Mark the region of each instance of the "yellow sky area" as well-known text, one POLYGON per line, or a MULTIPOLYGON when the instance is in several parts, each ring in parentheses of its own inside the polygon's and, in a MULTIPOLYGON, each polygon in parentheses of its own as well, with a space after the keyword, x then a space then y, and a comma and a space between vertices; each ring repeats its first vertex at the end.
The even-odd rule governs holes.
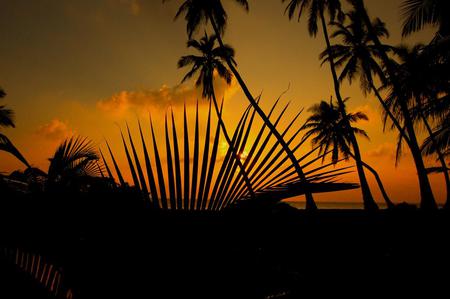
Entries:
MULTIPOLYGON (((178 86, 186 70, 177 70, 176 62, 183 55, 194 53, 187 49, 184 21, 172 22, 178 3, 174 0, 163 6, 159 1, 125 0, 90 0, 40 1, 16 0, 0 4, 0 34, 7 42, 0 47, 0 84, 9 94, 2 102, 15 111, 17 128, 2 130, 19 148, 31 164, 46 170, 49 158, 63 139, 74 134, 86 135, 104 150, 104 138, 108 139, 117 153, 120 166, 127 170, 118 127, 125 128, 125 121, 129 123, 134 138, 138 138, 136 120, 140 119, 148 137, 148 112, 152 115, 158 140, 163 139, 164 117, 171 106, 174 110, 180 134, 182 130, 183 103, 187 101, 191 123, 194 118, 195 103, 200 94, 193 86, 193 82, 178 86)), ((224 40, 235 48, 239 71, 255 96, 262 94, 261 105, 267 112, 277 97, 290 86, 278 107, 290 102, 282 128, 299 111, 332 96, 332 82, 327 66, 320 67, 318 55, 325 48, 320 33, 316 39, 309 38, 305 22, 289 22, 283 14, 284 8, 279 1, 250 1, 250 13, 246 14, 237 6, 225 1, 230 21, 224 40)), ((405 154, 397 168, 394 162, 396 134, 383 132, 379 104, 372 96, 363 97, 357 81, 352 85, 342 84, 342 95, 350 98, 348 110, 352 111, 361 110, 368 114, 370 121, 357 125, 368 132, 371 140, 359 139, 364 160, 378 171, 391 198, 397 202, 417 202, 419 198, 417 178, 414 166, 406 148, 405 154)), ((401 25, 399 7, 401 0, 388 1, 366 0, 369 13, 385 21, 391 33, 389 44, 425 42, 431 40, 433 30, 427 30, 403 40, 400 35, 401 25)), ((226 92, 224 119, 233 130, 247 105, 247 100, 236 83, 230 89, 219 83, 216 87, 219 94, 226 92)), ((360 201, 360 190, 316 196, 320 201, 360 201)), ((0 172, 10 172, 23 166, 11 156, 0 152, 0 172)), ((442 175, 430 175, 436 197, 442 203, 445 191, 442 175)), ((370 185, 378 201, 382 200, 373 178, 368 174, 370 185)), ((208 105, 206 101, 200 99, 201 118, 205 119, 208 105)), ((357 175, 343 176, 342 181, 358 182, 357 175)), ((308 116, 306 109, 296 125, 300 126, 308 116)), ((436 165, 432 159, 426 159, 427 166, 436 165)), ((312 146, 308 143, 302 151, 307 152, 312 146)), ((259 132, 252 132, 253 138, 259 132)))

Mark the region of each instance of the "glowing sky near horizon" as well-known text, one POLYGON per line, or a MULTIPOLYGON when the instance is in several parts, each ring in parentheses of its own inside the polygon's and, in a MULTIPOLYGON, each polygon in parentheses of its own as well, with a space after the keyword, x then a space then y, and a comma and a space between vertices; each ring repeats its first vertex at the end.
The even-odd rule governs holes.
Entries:
MULTIPOLYGON (((32 164, 43 169, 48 168, 48 158, 63 139, 74 134, 89 136, 98 146, 103 146, 104 136, 121 152, 117 123, 122 127, 127 120, 134 130, 136 116, 144 120, 150 110, 158 129, 163 127, 163 115, 171 105, 180 116, 183 102, 194 103, 199 95, 192 82, 179 86, 185 70, 177 70, 176 63, 180 56, 190 53, 185 47, 186 37, 184 20, 173 22, 173 17, 180 2, 174 0, 163 6, 160 1, 132 0, 35 0, 1 0, 0 5, 0 85, 9 94, 2 102, 15 111, 17 128, 4 130, 32 164)), ((229 1, 224 1, 229 14, 229 25, 224 39, 236 49, 239 70, 254 94, 262 94, 262 106, 266 110, 290 84, 290 89, 283 98, 284 103, 292 101, 287 117, 291 117, 303 107, 307 108, 323 99, 329 99, 332 94, 331 76, 326 66, 320 67, 318 56, 325 46, 320 34, 314 40, 308 36, 305 22, 291 22, 283 15, 284 7, 279 0, 261 1, 252 0, 249 15, 229 1)), ((356 83, 342 86, 343 96, 350 97, 349 110, 362 110, 368 114, 370 121, 359 123, 370 134, 371 140, 360 140, 364 159, 378 170, 392 199, 397 202, 418 202, 418 185, 414 167, 407 150, 398 167, 394 165, 396 134, 383 133, 379 106, 373 97, 365 99, 356 83)), ((432 30, 427 30, 402 41, 400 35, 401 22, 399 8, 400 0, 388 1, 366 0, 370 15, 379 17, 386 22, 391 34, 390 44, 426 42, 432 38, 432 30)), ((219 82, 218 93, 226 96, 224 116, 232 128, 248 103, 237 85, 228 88, 219 82)), ((355 190, 317 196, 320 201, 360 201, 360 192, 355 190)), ((21 163, 4 153, 0 153, 0 172, 9 172, 22 167, 21 163)), ((436 198, 442 203, 444 196, 443 180, 440 175, 431 175, 436 198)), ((374 195, 381 202, 381 196, 372 177, 368 174, 374 195)), ((342 180, 357 182, 357 177, 353 173, 342 180)), ((303 122, 308 115, 305 111, 299 122, 303 122)), ((207 106, 201 103, 201 109, 204 114, 207 106)), ((433 165, 433 159, 427 159, 427 165, 433 165)), ((119 163, 126 165, 122 155, 119 163)))

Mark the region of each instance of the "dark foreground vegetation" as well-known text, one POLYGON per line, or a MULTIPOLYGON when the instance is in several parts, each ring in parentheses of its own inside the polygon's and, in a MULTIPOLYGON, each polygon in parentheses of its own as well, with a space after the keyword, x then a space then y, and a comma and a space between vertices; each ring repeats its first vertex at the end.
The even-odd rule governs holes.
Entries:
POLYGON ((361 295, 363 299, 370 294, 411 294, 422 289, 431 292, 447 292, 450 246, 448 240, 449 214, 444 210, 431 212, 403 209, 380 211, 373 213, 365 211, 300 211, 283 204, 257 211, 244 208, 215 213, 157 212, 141 207, 139 199, 133 204, 133 194, 120 194, 116 193, 105 196, 66 198, 63 202, 58 194, 52 199, 24 199, 11 202, 2 199, 1 218, 1 245, 3 249, 0 268, 1 298, 56 298, 83 298, 301 298, 308 294, 361 295), (30 272, 33 254, 38 253, 45 257, 45 263, 60 271, 57 278, 58 294, 54 285, 53 295, 49 295, 53 273, 40 284, 30 272))

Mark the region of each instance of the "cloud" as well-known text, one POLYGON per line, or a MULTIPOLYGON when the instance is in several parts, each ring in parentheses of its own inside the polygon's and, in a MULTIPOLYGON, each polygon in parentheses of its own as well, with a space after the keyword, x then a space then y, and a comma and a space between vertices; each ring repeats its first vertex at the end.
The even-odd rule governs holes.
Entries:
POLYGON ((131 14, 135 15, 136 16, 140 14, 141 10, 141 4, 139 0, 120 0, 120 3, 128 6, 130 10, 131 14))
POLYGON ((70 136, 74 134, 74 130, 70 129, 67 123, 62 121, 58 119, 54 119, 49 123, 45 124, 41 126, 36 130, 36 134, 48 140, 55 141, 59 141, 70 136))
MULTIPOLYGON (((99 110, 107 113, 122 114, 130 110, 135 110, 145 112, 151 109, 159 109, 164 110, 171 106, 180 106, 185 104, 190 105, 195 104, 198 98, 200 104, 203 103, 207 104, 207 101, 201 101, 201 91, 197 88, 184 85, 180 85, 173 87, 165 85, 156 90, 122 91, 109 98, 97 102, 97 107, 99 110)), ((216 94, 219 100, 223 97, 227 98, 233 95, 237 89, 236 83, 234 81, 229 87, 223 80, 218 80, 215 86, 216 94)))
POLYGON ((390 159, 395 159, 396 151, 396 147, 397 146, 392 143, 383 143, 376 148, 367 152, 367 156, 376 158, 387 157, 392 158, 390 159))

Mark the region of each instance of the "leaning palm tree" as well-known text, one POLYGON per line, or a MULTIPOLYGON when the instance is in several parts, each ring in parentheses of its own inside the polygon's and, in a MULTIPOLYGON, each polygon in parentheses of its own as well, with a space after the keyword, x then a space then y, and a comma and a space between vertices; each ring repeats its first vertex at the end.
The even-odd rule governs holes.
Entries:
POLYGON ((427 25, 438 26, 437 38, 439 39, 450 36, 450 21, 448 17, 448 13, 450 10, 450 3, 446 0, 403 0, 401 7, 402 15, 404 20, 402 33, 404 37, 421 30, 427 25))
POLYGON ((399 111, 404 119, 404 129, 402 134, 401 132, 402 137, 406 136, 410 139, 409 148, 413 157, 415 166, 417 171, 420 189, 420 204, 422 209, 436 209, 437 205, 432 190, 425 165, 419 145, 413 122, 408 105, 408 98, 402 94, 401 83, 397 76, 397 69, 395 61, 390 58, 379 38, 369 16, 363 0, 349 0, 355 11, 363 21, 367 29, 370 38, 373 42, 380 56, 381 61, 386 71, 386 76, 390 84, 392 91, 396 94, 399 111))
MULTIPOLYGON (((331 151, 331 160, 334 165, 339 161, 340 154, 347 161, 350 157, 356 161, 357 158, 350 149, 352 148, 351 135, 359 135, 366 138, 369 138, 365 131, 354 126, 350 127, 351 133, 345 123, 345 119, 341 114, 339 109, 330 99, 330 102, 323 101, 311 107, 309 111, 313 113, 308 119, 304 127, 307 132, 303 139, 313 137, 311 140, 313 147, 319 146, 319 155, 323 155, 323 162, 326 157, 326 153, 331 151)), ((356 112, 354 113, 347 113, 346 117, 350 123, 355 123, 361 120, 368 120, 368 117, 362 112, 356 112)), ((376 174, 377 181, 379 184, 388 208, 392 208, 394 206, 387 195, 385 190, 378 175, 376 174)), ((370 170, 374 169, 362 161, 358 161, 370 170)))
MULTIPOLYGON (((227 14, 222 4, 222 0, 184 0, 176 15, 175 20, 183 14, 187 24, 186 29, 190 39, 202 23, 210 23, 217 37, 220 47, 225 48, 222 38, 227 24, 227 14)), ((287 143, 274 124, 270 120, 264 111, 260 107, 236 68, 234 63, 229 57, 225 57, 225 61, 241 87, 245 95, 252 106, 275 137, 284 150, 294 167, 300 180, 304 182, 306 188, 307 184, 306 177, 303 170, 293 152, 289 147, 287 143)), ((308 209, 317 209, 311 192, 306 191, 306 204, 308 209)), ((236 0, 235 2, 241 6, 247 11, 249 10, 248 0, 236 0)))
MULTIPOLYGON (((357 75, 359 76, 360 88, 366 97, 368 93, 373 92, 389 118, 400 133, 403 128, 389 109, 375 84, 376 80, 380 80, 381 84, 385 84, 386 80, 382 67, 379 63, 379 57, 378 50, 373 44, 369 36, 366 28, 358 14, 354 11, 348 12, 344 21, 331 23, 336 29, 331 35, 332 38, 336 38, 340 43, 332 45, 330 53, 327 51, 322 52, 320 56, 323 60, 322 64, 328 61, 331 57, 336 61, 335 65, 342 70, 338 81, 343 82, 346 78, 351 85, 357 75)), ((380 19, 376 18, 372 23, 378 37, 388 37, 389 35, 384 23, 380 19)), ((386 202, 390 202, 382 184, 378 174, 373 168, 366 164, 366 168, 373 173, 379 185, 386 202)), ((388 45, 383 45, 386 52, 391 51, 395 49, 388 45)), ((409 140, 405 135, 405 140, 409 145, 409 140)))
MULTIPOLYGON (((397 53, 401 61, 397 66, 397 79, 401 84, 401 91, 403 96, 408 99, 408 105, 411 111, 411 117, 418 126, 423 125, 428 135, 429 141, 434 148, 444 176, 447 192, 447 202, 450 202, 450 178, 447 169, 446 159, 438 144, 435 134, 430 123, 434 119, 443 117, 439 115, 444 113, 444 117, 448 116, 448 96, 442 96, 448 92, 448 78, 444 75, 449 72, 446 70, 442 71, 442 66, 434 62, 428 55, 426 47, 419 44, 411 49, 404 47, 398 48, 397 53), (445 108, 438 112, 438 106, 445 108)), ((403 116, 400 109, 399 98, 392 89, 386 101, 386 103, 395 114, 398 120, 403 121, 403 116)))
MULTIPOLYGON (((31 166, 17 148, 13 144, 6 135, 0 133, 0 151, 4 151, 9 153, 16 157, 19 160, 29 168, 31 166)), ((14 119, 14 112, 10 109, 7 108, 1 104, 0 109, 0 128, 10 127, 15 128, 14 119)), ((0 99, 6 96, 6 93, 0 87, 0 99)))
MULTIPOLYGON (((341 4, 339 0, 282 0, 283 3, 287 1, 289 2, 286 8, 286 12, 291 20, 298 10, 298 20, 300 20, 303 14, 307 12, 309 13, 308 25, 308 30, 311 36, 315 37, 318 32, 318 22, 320 22, 326 44, 326 51, 330 54, 332 47, 327 25, 326 12, 328 12, 330 21, 334 21, 336 18, 342 20, 344 16, 341 9, 341 4)), ((347 114, 345 110, 345 104, 341 93, 339 80, 336 69, 335 59, 331 58, 328 61, 330 65, 334 86, 334 90, 336 95, 339 110, 343 117, 344 124, 349 128, 351 143, 356 159, 356 165, 361 184, 362 197, 363 199, 365 208, 370 210, 378 208, 374 200, 367 181, 363 166, 360 161, 362 161, 358 143, 356 138, 351 130, 351 126, 350 121, 345 118, 347 114)))
POLYGON ((232 81, 232 74, 224 64, 228 56, 233 63, 235 50, 230 45, 224 45, 224 47, 215 47, 217 36, 215 35, 208 36, 205 31, 205 36, 198 41, 194 40, 189 40, 187 44, 189 49, 191 47, 200 52, 200 56, 193 55, 183 56, 178 63, 178 68, 192 66, 191 70, 186 74, 182 81, 184 82, 190 79, 198 73, 200 74, 195 83, 196 87, 202 87, 202 93, 203 97, 213 102, 219 121, 220 126, 227 142, 232 151, 247 186, 252 196, 254 196, 253 188, 237 151, 228 133, 225 125, 221 116, 220 110, 214 88, 214 82, 216 75, 230 85, 232 81))

